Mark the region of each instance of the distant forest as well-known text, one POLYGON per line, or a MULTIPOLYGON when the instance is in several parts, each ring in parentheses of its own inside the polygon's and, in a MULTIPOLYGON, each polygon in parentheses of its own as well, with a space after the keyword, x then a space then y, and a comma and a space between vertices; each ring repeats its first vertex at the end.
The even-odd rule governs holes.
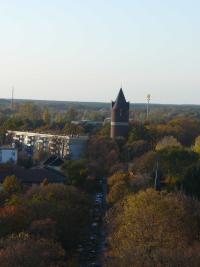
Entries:
MULTIPOLYGON (((73 108, 81 112, 85 112, 89 111, 95 112, 95 116, 88 116, 84 113, 83 119, 93 119, 102 120, 105 118, 110 116, 110 112, 111 104, 103 102, 85 102, 63 101, 37 100, 29 100, 15 99, 14 104, 16 109, 22 105, 31 104, 41 109, 48 109, 52 113, 61 112, 59 113, 64 113, 71 108, 73 108)), ((200 105, 190 105, 184 104, 186 105, 164 104, 156 104, 152 103, 150 106, 150 117, 151 121, 167 121, 177 116, 184 116, 186 115, 190 117, 200 118, 200 105)), ((137 120, 145 121, 146 117, 146 103, 130 103, 130 119, 137 120)), ((0 99, 0 110, 10 109, 11 105, 11 99, 0 99)))

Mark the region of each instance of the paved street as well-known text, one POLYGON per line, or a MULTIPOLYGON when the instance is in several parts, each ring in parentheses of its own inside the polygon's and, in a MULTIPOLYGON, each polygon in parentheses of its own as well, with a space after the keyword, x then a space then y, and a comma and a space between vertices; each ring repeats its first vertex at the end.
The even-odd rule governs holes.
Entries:
POLYGON ((81 251, 80 262, 81 262, 80 267, 101 267, 102 265, 102 260, 103 252, 105 248, 105 240, 106 238, 103 223, 103 221, 106 209, 106 199, 107 187, 107 183, 105 178, 103 178, 103 179, 99 181, 101 190, 100 191, 95 193, 93 202, 92 219, 91 217, 90 233, 88 238, 83 245, 79 247, 80 253, 81 251))

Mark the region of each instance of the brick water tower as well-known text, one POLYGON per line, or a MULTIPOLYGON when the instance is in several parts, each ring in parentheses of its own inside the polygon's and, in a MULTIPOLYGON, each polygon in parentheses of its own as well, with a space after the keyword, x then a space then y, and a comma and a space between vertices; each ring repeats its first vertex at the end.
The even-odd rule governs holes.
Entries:
POLYGON ((114 139, 118 137, 122 137, 127 138, 129 129, 129 102, 126 101, 122 88, 121 88, 115 102, 112 102, 111 121, 111 138, 114 139))

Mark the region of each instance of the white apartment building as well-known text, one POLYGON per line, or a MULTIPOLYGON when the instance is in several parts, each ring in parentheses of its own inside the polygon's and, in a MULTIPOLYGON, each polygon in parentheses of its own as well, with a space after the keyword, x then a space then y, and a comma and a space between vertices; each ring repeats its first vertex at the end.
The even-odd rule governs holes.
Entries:
POLYGON ((12 163, 16 164, 18 159, 18 153, 17 149, 10 147, 0 147, 0 164, 11 163, 12 163))
POLYGON ((56 155, 62 158, 68 158, 76 160, 81 159, 84 155, 85 150, 88 139, 88 136, 70 135, 69 136, 61 135, 44 134, 31 132, 13 131, 8 131, 8 135, 12 137, 12 141, 16 146, 21 148, 22 150, 26 150, 27 152, 32 153, 35 151, 40 150, 48 152, 53 155, 56 155))

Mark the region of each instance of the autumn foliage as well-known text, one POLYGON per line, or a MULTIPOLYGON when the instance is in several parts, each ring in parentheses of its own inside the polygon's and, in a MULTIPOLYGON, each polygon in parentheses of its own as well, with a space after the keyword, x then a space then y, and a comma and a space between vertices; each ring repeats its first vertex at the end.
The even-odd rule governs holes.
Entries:
POLYGON ((150 189, 134 195, 130 195, 122 202, 109 211, 108 220, 110 233, 109 238, 110 243, 109 259, 106 266, 126 267, 153 266, 199 266, 200 260, 198 251, 200 247, 199 232, 200 206, 199 202, 191 199, 182 194, 169 194, 165 192, 160 193, 150 189))

